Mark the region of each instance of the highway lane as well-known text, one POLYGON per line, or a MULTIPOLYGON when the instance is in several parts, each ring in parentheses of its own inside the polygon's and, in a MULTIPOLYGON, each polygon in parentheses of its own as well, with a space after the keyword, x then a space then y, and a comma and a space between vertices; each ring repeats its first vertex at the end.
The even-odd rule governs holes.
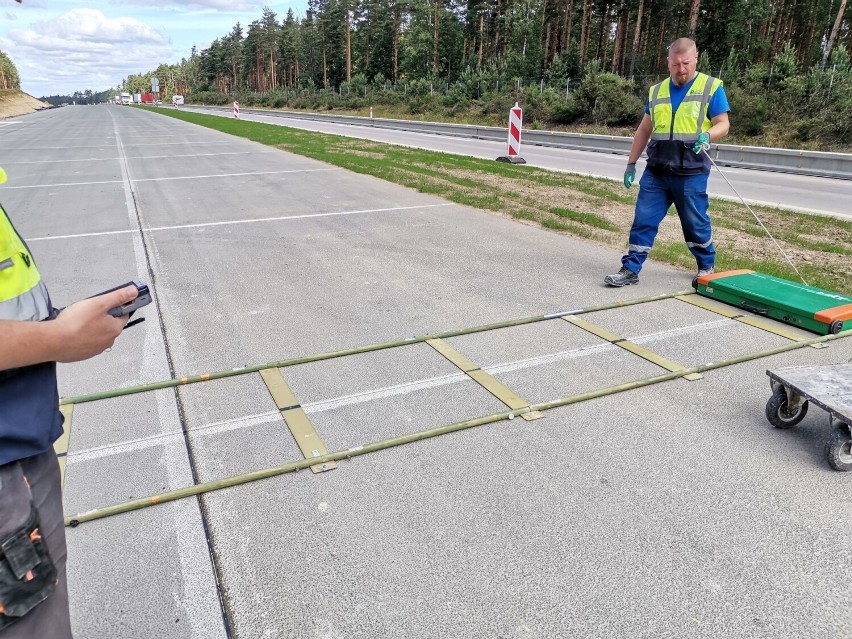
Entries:
MULTIPOLYGON (((837 217, 852 220, 852 181, 745 169, 720 167, 733 188, 713 169, 709 187, 710 195, 738 201, 741 196, 749 203, 837 217)), ((242 111, 240 118, 297 128, 457 154, 492 159, 507 153, 506 144, 490 141, 353 125, 329 123, 295 117, 266 116, 242 111)), ((528 164, 559 171, 565 171, 622 181, 626 160, 622 155, 523 145, 521 154, 528 164)), ((230 112, 188 106, 186 108, 230 118, 230 112)), ((640 178, 646 162, 642 158, 637 165, 640 178)))

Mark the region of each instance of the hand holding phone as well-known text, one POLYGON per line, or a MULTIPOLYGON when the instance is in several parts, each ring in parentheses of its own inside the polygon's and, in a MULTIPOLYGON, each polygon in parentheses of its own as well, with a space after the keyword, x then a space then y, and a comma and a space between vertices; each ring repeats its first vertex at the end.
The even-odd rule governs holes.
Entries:
MULTIPOLYGON (((150 290, 140 282, 131 282, 73 304, 60 312, 53 321, 45 323, 52 337, 53 343, 53 361, 70 362, 87 359, 102 352, 111 346, 123 329, 132 324, 128 322, 129 316, 133 311, 151 301, 150 290), (143 291, 142 299, 138 304, 134 303, 143 291)), ((135 323, 144 319, 140 317, 135 323)))

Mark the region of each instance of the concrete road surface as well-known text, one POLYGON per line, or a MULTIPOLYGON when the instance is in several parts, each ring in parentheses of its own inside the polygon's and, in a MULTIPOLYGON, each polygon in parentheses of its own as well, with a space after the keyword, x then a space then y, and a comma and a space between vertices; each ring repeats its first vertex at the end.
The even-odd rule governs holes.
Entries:
MULTIPOLYGON (((823 349, 808 348, 706 372, 700 381, 678 379, 547 411, 535 422, 517 418, 340 461, 336 469, 315 474, 306 470, 87 523, 68 530, 72 616, 76 638, 424 638, 703 637, 852 637, 852 508, 848 496, 852 476, 830 470, 822 450, 829 433, 826 415, 814 407, 798 428, 780 432, 766 422, 767 369, 852 360, 852 340, 844 338, 823 349)), ((118 106, 64 107, 24 117, 0 130, 0 164, 10 173, 0 199, 30 244, 58 307, 138 276, 152 284, 155 301, 107 353, 87 362, 60 366, 60 393, 65 397, 687 289, 693 274, 649 261, 636 287, 605 289, 601 278, 619 267, 618 252, 145 111, 118 106)), ((75 405, 64 491, 68 515, 304 458, 259 373, 75 405)), ((280 369, 296 400, 327 450, 337 451, 509 409, 435 348, 418 344, 280 369)), ((663 369, 561 318, 443 340, 527 404, 546 401, 665 373, 663 369)), ((789 339, 674 299, 584 314, 582 318, 686 367, 790 344, 789 339)))

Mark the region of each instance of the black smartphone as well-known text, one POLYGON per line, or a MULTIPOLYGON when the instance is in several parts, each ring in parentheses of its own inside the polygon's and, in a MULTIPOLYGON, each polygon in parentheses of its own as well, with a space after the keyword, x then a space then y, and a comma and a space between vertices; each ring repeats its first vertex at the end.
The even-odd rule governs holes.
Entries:
POLYGON ((149 288, 146 284, 138 280, 133 280, 100 293, 91 297, 96 297, 102 295, 130 286, 135 286, 138 292, 138 296, 133 300, 127 304, 110 309, 108 313, 115 317, 119 317, 127 315, 131 315, 134 311, 151 303, 152 300, 149 288))

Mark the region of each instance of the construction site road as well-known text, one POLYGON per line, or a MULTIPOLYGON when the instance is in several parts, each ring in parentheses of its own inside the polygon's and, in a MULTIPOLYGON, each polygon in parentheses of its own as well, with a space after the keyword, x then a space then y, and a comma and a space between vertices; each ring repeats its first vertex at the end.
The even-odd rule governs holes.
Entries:
MULTIPOLYGON (((769 369, 852 360, 852 339, 845 337, 820 350, 810 347, 702 373, 696 382, 681 378, 545 411, 536 421, 515 418, 343 460, 326 472, 300 471, 68 527, 68 583, 75 638, 225 638, 456 639, 600 637, 784 638, 852 636, 852 504, 848 498, 851 475, 830 470, 822 449, 830 433, 825 414, 814 407, 796 429, 779 431, 765 421, 769 369)), ((0 163, 10 175, 0 199, 29 245, 58 308, 136 277, 150 283, 155 301, 139 313, 146 321, 125 331, 110 351, 86 362, 58 366, 62 398, 470 327, 689 289, 693 273, 648 261, 637 287, 605 288, 601 280, 620 266, 619 252, 144 110, 117 106, 79 106, 34 113, 0 129, 0 163)), ((65 512, 70 515, 305 458, 279 409, 300 410, 328 451, 345 451, 384 439, 508 410, 498 396, 505 387, 515 402, 543 402, 665 373, 666 369, 582 328, 594 325, 685 368, 790 344, 790 339, 674 298, 583 314, 584 325, 557 319, 282 368, 293 405, 275 401, 258 373, 74 405, 64 490, 65 512)))

